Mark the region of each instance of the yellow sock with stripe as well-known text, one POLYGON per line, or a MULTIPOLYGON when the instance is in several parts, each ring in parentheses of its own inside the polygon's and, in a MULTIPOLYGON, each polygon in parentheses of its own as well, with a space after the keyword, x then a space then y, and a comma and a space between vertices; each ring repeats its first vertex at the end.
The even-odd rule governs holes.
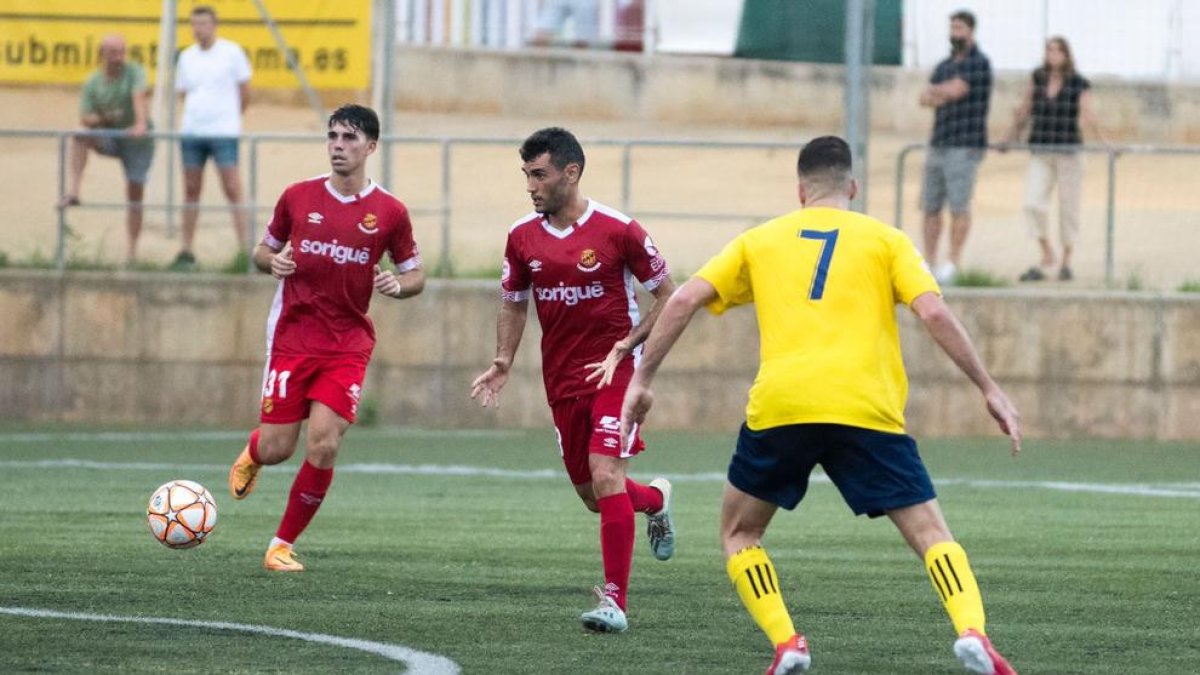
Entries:
POLYGON ((928 549, 925 555, 925 565, 931 581, 941 600, 954 626, 957 635, 961 635, 966 629, 974 629, 985 635, 985 616, 981 594, 964 550, 957 542, 949 541, 936 544, 928 549))
POLYGON ((777 576, 773 566, 764 549, 758 545, 740 550, 727 560, 727 572, 748 612, 760 628, 775 645, 785 642, 796 633, 792 620, 783 601, 777 576))

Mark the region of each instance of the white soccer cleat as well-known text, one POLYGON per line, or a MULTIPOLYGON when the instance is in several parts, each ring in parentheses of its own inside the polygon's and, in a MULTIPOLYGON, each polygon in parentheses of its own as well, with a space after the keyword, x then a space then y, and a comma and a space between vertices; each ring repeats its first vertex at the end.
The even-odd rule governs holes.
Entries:
POLYGON ((599 587, 594 587, 593 591, 599 601, 595 608, 582 614, 581 619, 584 629, 596 632, 624 632, 628 626, 627 619, 625 613, 617 604, 614 598, 608 595, 599 587))
POLYGON ((671 515, 671 507, 672 485, 669 480, 661 477, 653 479, 649 484, 650 487, 659 490, 663 496, 663 507, 658 513, 648 516, 647 531, 650 547, 655 558, 661 561, 669 560, 673 555, 675 548, 675 532, 671 515))
POLYGON ((806 638, 800 634, 795 634, 786 642, 777 646, 774 659, 766 671, 766 675, 796 675, 808 672, 812 660, 806 638))
POLYGON ((967 629, 954 644, 953 651, 968 671, 980 675, 1017 675, 1015 670, 1004 657, 1000 655, 986 636, 973 629, 967 629))

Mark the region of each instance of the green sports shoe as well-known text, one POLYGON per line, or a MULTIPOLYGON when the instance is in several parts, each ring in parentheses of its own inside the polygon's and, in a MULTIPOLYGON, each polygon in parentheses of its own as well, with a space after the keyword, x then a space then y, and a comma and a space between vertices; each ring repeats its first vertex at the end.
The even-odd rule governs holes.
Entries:
POLYGON ((675 548, 675 531, 671 516, 671 507, 672 485, 667 479, 659 477, 648 483, 651 488, 657 489, 663 494, 663 507, 658 513, 648 516, 647 533, 651 550, 655 558, 661 561, 669 560, 673 555, 675 548))

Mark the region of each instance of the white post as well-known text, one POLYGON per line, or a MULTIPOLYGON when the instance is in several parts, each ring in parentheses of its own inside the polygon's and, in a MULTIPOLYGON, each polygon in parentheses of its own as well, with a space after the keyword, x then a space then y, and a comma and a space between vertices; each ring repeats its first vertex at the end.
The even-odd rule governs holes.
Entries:
POLYGON ((643 13, 643 54, 647 56, 653 55, 656 51, 658 38, 658 23, 657 0, 644 0, 643 13))
MULTIPOLYGON (((175 129, 175 114, 177 99, 174 90, 177 8, 175 0, 163 0, 160 27, 159 47, 157 51, 156 78, 153 107, 161 129, 172 133, 175 129)), ((165 229, 167 237, 173 237, 175 233, 175 152, 178 143, 170 139, 167 144, 166 169, 166 198, 165 229)))

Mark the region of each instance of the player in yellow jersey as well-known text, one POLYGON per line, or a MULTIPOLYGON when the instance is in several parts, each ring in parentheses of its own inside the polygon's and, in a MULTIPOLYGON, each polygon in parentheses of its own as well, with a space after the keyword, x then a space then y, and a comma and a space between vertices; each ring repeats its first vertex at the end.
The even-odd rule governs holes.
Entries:
POLYGON ((648 387, 664 357, 700 306, 718 314, 733 306, 755 303, 760 334, 760 368, 750 392, 747 414, 729 469, 722 508, 721 532, 728 574, 750 615, 777 648, 768 675, 808 672, 812 660, 805 637, 796 631, 781 596, 782 584, 760 541, 778 506, 793 510, 804 496, 812 469, 819 463, 857 515, 888 516, 923 562, 958 636, 953 650, 970 672, 992 675, 1016 674, 986 636, 982 599, 965 553, 949 532, 913 439, 903 432, 907 382, 901 356, 894 305, 904 302, 920 318, 936 342, 982 391, 988 410, 1011 440, 1013 456, 1020 452, 1021 435, 1016 407, 989 375, 964 328, 944 303, 938 286, 910 239, 901 231, 847 208, 857 191, 848 144, 838 137, 819 137, 803 147, 798 162, 800 210, 769 221, 738 236, 671 297, 648 338, 643 358, 627 391, 622 412, 622 439, 632 424, 642 422, 654 399, 648 387))

